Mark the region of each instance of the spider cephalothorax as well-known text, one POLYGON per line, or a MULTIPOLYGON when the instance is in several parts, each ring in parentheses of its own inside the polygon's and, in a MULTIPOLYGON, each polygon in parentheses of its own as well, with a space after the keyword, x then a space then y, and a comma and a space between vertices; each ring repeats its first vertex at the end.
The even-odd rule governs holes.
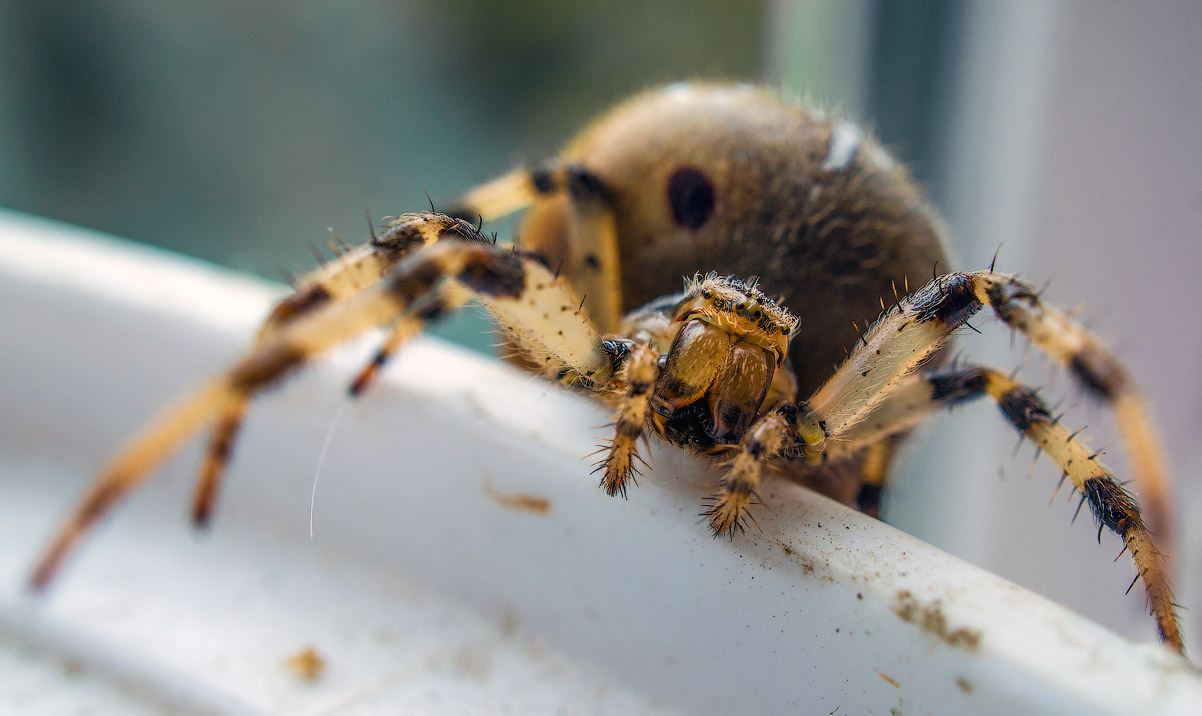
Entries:
POLYGON ((434 211, 399 216, 361 248, 349 250, 307 278, 272 312, 246 356, 149 427, 112 461, 60 532, 33 577, 44 587, 76 540, 120 498, 201 429, 213 430, 193 502, 196 522, 206 522, 238 428, 253 397, 323 351, 368 329, 383 326, 390 331, 375 357, 352 382, 351 395, 361 394, 390 356, 427 322, 472 301, 488 309, 525 366, 596 397, 614 410, 614 432, 597 467, 607 493, 625 495, 635 476, 640 438, 653 434, 682 449, 723 458, 723 477, 704 515, 714 536, 732 536, 743 528, 768 472, 778 472, 874 513, 896 445, 919 422, 942 408, 985 395, 996 402, 1008 422, 1056 464, 1104 528, 1119 534, 1136 565, 1163 640, 1180 651, 1182 643, 1165 565, 1136 500, 1029 387, 990 367, 964 364, 940 367, 939 357, 955 331, 984 309, 1072 371, 1087 389, 1112 404, 1124 426, 1154 521, 1164 527, 1167 511, 1160 455, 1143 402, 1122 366, 1086 331, 1015 276, 983 271, 937 275, 911 293, 908 285, 944 261, 939 222, 906 175, 870 137, 848 122, 786 102, 755 87, 679 84, 640 95, 593 125, 557 159, 512 173, 463 195, 454 214, 491 219, 529 207, 520 251, 496 245, 471 224, 434 211), (851 344, 848 326, 871 313, 878 300, 882 315, 851 344), (681 276, 693 276, 682 293, 665 295, 681 276), (785 306, 804 312, 804 325, 785 306))
POLYGON ((651 400, 651 420, 656 432, 673 443, 704 451, 738 444, 749 425, 765 407, 785 398, 793 382, 790 375, 775 380, 776 372, 792 373, 785 361, 790 337, 798 320, 750 284, 737 279, 712 275, 693 280, 674 306, 666 328, 675 332, 668 344, 662 338, 648 342, 659 354, 659 375, 651 400), (769 399, 774 379, 781 388, 769 399))

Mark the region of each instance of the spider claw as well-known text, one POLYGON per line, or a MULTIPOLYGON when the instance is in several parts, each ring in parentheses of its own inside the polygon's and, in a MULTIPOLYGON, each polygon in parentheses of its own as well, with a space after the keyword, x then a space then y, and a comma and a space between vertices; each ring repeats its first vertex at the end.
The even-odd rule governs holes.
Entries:
POLYGON ((599 486, 603 488, 608 496, 613 497, 620 496, 624 499, 628 499, 626 486, 624 481, 620 480, 610 480, 607 476, 600 481, 599 486))
POLYGON ((711 534, 716 540, 724 536, 733 541, 736 529, 740 534, 745 534, 745 517, 751 517, 743 504, 731 499, 729 492, 709 496, 703 500, 703 504, 708 501, 709 505, 699 516, 708 520, 711 534))

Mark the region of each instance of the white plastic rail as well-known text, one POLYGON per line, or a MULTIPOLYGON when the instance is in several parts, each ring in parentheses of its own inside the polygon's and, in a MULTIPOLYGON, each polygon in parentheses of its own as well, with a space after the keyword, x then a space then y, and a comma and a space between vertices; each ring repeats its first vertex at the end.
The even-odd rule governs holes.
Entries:
POLYGON ((254 406, 211 529, 197 539, 186 520, 189 487, 199 457, 195 447, 174 460, 91 536, 44 599, 27 596, 23 583, 42 546, 111 450, 174 397, 239 354, 280 287, 45 221, 0 214, 0 700, 28 713, 56 713, 84 707, 124 713, 474 713, 1115 714, 1197 714, 1202 707, 1202 679, 1186 663, 1155 644, 1133 644, 1068 610, 863 515, 789 484, 771 484, 755 530, 731 542, 711 539, 696 515, 713 476, 704 464, 661 448, 653 452, 652 469, 627 501, 605 497, 583 458, 606 433, 598 407, 504 366, 432 340, 416 340, 363 399, 348 405, 345 383, 372 348, 368 342, 346 347, 254 406), (290 659, 307 650, 323 664, 312 680, 290 659))

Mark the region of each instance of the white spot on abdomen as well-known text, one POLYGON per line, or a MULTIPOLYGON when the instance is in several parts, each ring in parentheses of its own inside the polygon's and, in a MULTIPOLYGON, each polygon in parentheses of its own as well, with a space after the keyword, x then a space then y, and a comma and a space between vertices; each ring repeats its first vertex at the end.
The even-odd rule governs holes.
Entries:
POLYGON ((689 95, 695 92, 694 86, 690 82, 679 81, 667 85, 662 88, 663 93, 670 96, 675 95, 689 95))
POLYGON ((862 141, 862 132, 859 127, 848 121, 839 121, 832 127, 827 156, 821 166, 822 170, 828 172, 835 172, 844 170, 850 165, 862 141))

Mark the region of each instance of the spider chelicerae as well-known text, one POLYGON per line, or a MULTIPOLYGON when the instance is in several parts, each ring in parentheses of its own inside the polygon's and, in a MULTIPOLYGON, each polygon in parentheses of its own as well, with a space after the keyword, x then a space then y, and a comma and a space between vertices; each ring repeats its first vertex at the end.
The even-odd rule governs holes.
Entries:
POLYGON ((600 400, 615 411, 613 434, 596 467, 606 493, 625 496, 639 471, 639 438, 652 434, 675 446, 724 460, 723 478, 702 513, 715 537, 744 531, 767 472, 780 473, 875 515, 896 449, 909 430, 936 411, 983 395, 993 399, 1009 422, 1059 467, 1104 528, 1120 535, 1137 568, 1162 640, 1180 652, 1183 647, 1165 563, 1136 500, 1031 388, 988 366, 946 363, 944 347, 975 313, 986 309, 1071 371, 1087 389, 1113 406, 1124 428, 1151 523, 1168 531, 1163 461, 1145 405, 1123 367, 1086 330, 1043 300, 1028 282, 993 270, 927 275, 946 258, 939 221, 901 167, 853 123, 785 102, 768 90, 740 85, 676 84, 635 96, 595 123, 553 161, 520 169, 466 193, 447 213, 423 212, 398 216, 360 247, 337 246, 339 256, 296 284, 294 293, 274 307, 246 356, 151 424, 112 460, 58 534, 32 578, 43 589, 77 540, 121 498, 199 431, 212 429, 193 502, 194 521, 206 524, 237 433, 253 398, 330 347, 381 325, 389 330, 376 355, 351 383, 352 396, 362 393, 404 341, 447 312, 474 301, 491 313, 522 365, 600 400), (496 245, 470 219, 490 220, 525 209, 520 248, 496 245), (847 325, 878 310, 881 316, 848 347, 847 325), (684 291, 663 295, 682 277, 688 277, 684 291))

